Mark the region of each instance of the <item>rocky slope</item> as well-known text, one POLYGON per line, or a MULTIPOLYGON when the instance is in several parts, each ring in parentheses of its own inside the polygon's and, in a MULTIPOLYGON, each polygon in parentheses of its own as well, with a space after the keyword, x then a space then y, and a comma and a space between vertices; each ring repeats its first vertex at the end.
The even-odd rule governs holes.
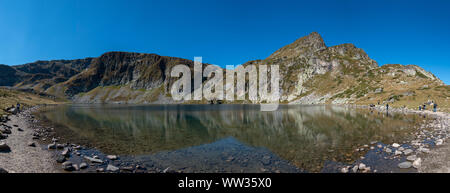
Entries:
MULTIPOLYGON (((349 103, 363 104, 391 102, 395 105, 406 105, 413 107, 429 100, 434 100, 443 105, 439 107, 449 108, 450 88, 432 74, 417 66, 393 64, 380 66, 361 49, 356 47, 352 44, 344 44, 330 47, 326 46, 321 36, 314 32, 278 50, 267 58, 263 60, 250 61, 242 65, 254 64, 258 66, 262 64, 279 65, 281 78, 280 85, 281 103, 317 104, 330 103, 336 104, 349 103)), ((169 93, 171 85, 178 79, 170 78, 170 69, 177 64, 187 64, 192 70, 193 61, 186 59, 148 54, 120 52, 108 52, 97 58, 78 60, 41 61, 19 66, 0 66, 0 85, 14 86, 20 88, 26 88, 60 97, 65 97, 80 103, 173 103, 169 93)))

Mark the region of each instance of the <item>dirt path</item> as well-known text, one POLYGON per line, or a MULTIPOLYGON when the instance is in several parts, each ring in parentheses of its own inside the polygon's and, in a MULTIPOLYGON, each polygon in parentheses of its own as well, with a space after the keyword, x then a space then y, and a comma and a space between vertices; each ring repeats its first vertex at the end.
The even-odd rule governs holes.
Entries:
POLYGON ((62 172, 56 166, 55 158, 53 160, 51 153, 39 145, 37 141, 33 141, 32 136, 33 131, 28 125, 23 115, 13 115, 8 118, 12 119, 5 124, 12 127, 12 132, 7 139, 1 140, 7 144, 11 148, 11 152, 5 153, 0 153, 0 167, 11 173, 49 173, 62 172), (31 147, 27 145, 31 142, 35 142, 36 147, 31 147), (19 131, 18 128, 20 128, 24 131, 19 131), (18 127, 14 127, 14 125, 18 125, 18 127))

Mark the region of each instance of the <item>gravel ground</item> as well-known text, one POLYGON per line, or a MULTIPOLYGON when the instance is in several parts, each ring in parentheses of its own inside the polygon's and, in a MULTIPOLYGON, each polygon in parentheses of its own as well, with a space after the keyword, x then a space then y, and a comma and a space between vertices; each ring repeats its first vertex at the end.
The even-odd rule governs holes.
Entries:
POLYGON ((0 141, 7 143, 6 144, 11 148, 11 152, 3 153, 5 152, 0 153, 0 168, 4 169, 10 173, 52 173, 61 172, 61 169, 56 168, 56 163, 52 157, 51 153, 40 146, 37 141, 33 141, 32 136, 33 131, 27 124, 24 118, 22 118, 20 114, 18 115, 13 115, 9 116, 10 120, 4 125, 8 125, 12 127, 12 133, 8 135, 8 138, 0 141), (36 147, 29 146, 29 142, 35 142, 36 147), (23 129, 20 132, 18 128, 23 129), (17 125, 18 127, 13 126, 17 125))

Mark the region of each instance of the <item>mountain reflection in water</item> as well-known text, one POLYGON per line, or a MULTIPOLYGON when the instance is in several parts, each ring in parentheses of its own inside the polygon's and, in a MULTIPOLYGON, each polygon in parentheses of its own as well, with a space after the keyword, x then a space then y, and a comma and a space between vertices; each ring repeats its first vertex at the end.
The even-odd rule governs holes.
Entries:
POLYGON ((44 120, 48 120, 57 130, 58 134, 74 142, 92 145, 101 151, 109 154, 130 155, 147 155, 165 151, 173 151, 194 146, 212 143, 225 138, 231 137, 248 146, 265 148, 296 166, 311 171, 319 171, 326 161, 333 161, 351 163, 362 155, 353 151, 358 147, 376 140, 386 144, 405 139, 418 123, 422 121, 421 117, 413 115, 394 114, 387 117, 386 114, 372 113, 359 109, 325 105, 304 106, 298 105, 281 105, 277 111, 271 112, 261 112, 258 105, 153 105, 141 106, 119 105, 67 105, 65 106, 47 106, 40 115, 44 120))

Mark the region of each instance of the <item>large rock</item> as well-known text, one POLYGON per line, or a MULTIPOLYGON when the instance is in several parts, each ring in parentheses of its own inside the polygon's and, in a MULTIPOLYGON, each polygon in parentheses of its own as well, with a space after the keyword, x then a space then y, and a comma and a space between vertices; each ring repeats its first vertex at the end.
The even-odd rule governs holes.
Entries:
POLYGON ((72 162, 68 161, 67 161, 62 164, 62 168, 67 171, 73 171, 77 169, 75 168, 72 162))
POLYGON ((84 156, 84 160, 85 159, 93 163, 102 163, 104 162, 100 159, 90 157, 86 156, 84 156))
POLYGON ((398 163, 398 167, 403 169, 407 169, 412 167, 412 163, 410 162, 403 162, 399 164, 398 163))
POLYGON ((118 172, 120 169, 117 167, 113 165, 109 164, 106 169, 107 171, 112 172, 118 172))
POLYGON ((0 142, 0 152, 10 152, 11 150, 11 149, 6 143, 2 142, 0 142))
POLYGON ((8 173, 8 171, 4 170, 6 169, 0 168, 0 174, 3 173, 8 173))

